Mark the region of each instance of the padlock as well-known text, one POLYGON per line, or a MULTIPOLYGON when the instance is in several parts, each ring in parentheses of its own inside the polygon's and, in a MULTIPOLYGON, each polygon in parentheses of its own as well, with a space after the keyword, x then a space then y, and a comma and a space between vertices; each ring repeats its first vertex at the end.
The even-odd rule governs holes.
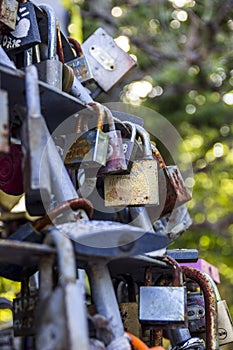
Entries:
MULTIPOLYGON (((45 51, 48 51, 43 55, 41 55, 42 59, 40 62, 36 63, 38 70, 39 79, 61 90, 62 90, 62 76, 63 66, 62 62, 58 59, 57 54, 57 32, 59 29, 57 23, 55 12, 51 6, 47 5, 40 5, 40 8, 46 13, 48 22, 48 31, 47 44, 45 47, 45 51)), ((41 52, 44 47, 44 42, 41 46, 41 52)))
POLYGON ((21 283, 21 290, 20 295, 13 299, 13 322, 14 336, 29 336, 35 334, 35 310, 37 305, 38 299, 38 295, 37 291, 30 288, 29 283, 29 277, 24 277, 21 283))
POLYGON ((81 46, 77 40, 73 38, 69 37, 67 39, 74 49, 76 53, 76 57, 70 61, 66 62, 66 65, 70 66, 73 70, 74 71, 74 75, 83 83, 86 81, 91 80, 93 77, 90 66, 84 54, 83 53, 81 46))
POLYGON ((0 107, 1 105, 0 114, 0 154, 3 153, 8 153, 10 152, 9 135, 9 112, 8 107, 9 109, 8 102, 8 95, 7 91, 1 90, 0 91, 0 107))
POLYGON ((39 30, 35 11, 34 6, 30 1, 24 0, 20 0, 17 15, 16 25, 15 30, 10 33, 7 33, 2 36, 2 43, 1 41, 2 46, 7 52, 18 53, 23 51, 41 42, 39 30))
POLYGON ((105 114, 107 118, 107 122, 109 130, 107 133, 109 141, 108 144, 108 150, 107 154, 106 165, 100 168, 97 174, 97 176, 105 176, 109 174, 119 174, 124 173, 128 169, 127 168, 124 155, 122 138, 121 135, 121 131, 115 129, 115 125, 112 113, 111 112, 106 106, 105 109, 105 114))
POLYGON ((200 333, 205 332, 205 305, 203 293, 198 291, 196 292, 189 292, 187 295, 187 310, 189 326, 190 333, 200 333))
POLYGON ((158 172, 159 184, 159 205, 152 207, 147 208, 148 213, 152 222, 168 214, 173 213, 173 210, 178 207, 190 200, 191 198, 190 194, 185 186, 184 181, 180 172, 177 166, 167 166, 164 161, 162 156, 157 148, 152 144, 152 149, 153 155, 157 161, 159 168, 158 172))
POLYGON ((129 206, 135 206, 148 204, 155 205, 159 203, 158 169, 156 160, 153 158, 149 134, 141 127, 137 124, 136 129, 142 140, 143 148, 143 158, 135 160, 133 163, 131 171, 129 175, 108 175, 104 177, 105 205, 106 207, 129 206))
POLYGON ((92 70, 93 76, 97 84, 106 92, 107 92, 136 65, 136 62, 125 52, 121 49, 117 45, 112 37, 105 32, 102 28, 98 28, 82 45, 83 52, 89 63, 92 70))
POLYGON ((218 289, 217 286, 212 278, 207 273, 203 272, 203 273, 209 281, 214 291, 215 296, 217 301, 217 307, 218 329, 218 341, 220 346, 222 346, 233 342, 233 324, 232 320, 226 301, 221 299, 221 297, 218 289))
MULTIPOLYGON (((164 257, 164 260, 168 262, 172 269, 172 286, 168 285, 160 286, 147 286, 152 284, 152 280, 144 287, 140 287, 139 300, 139 319, 142 324, 154 326, 167 327, 173 328, 176 326, 187 326, 187 317, 186 313, 187 303, 186 288, 183 284, 182 273, 180 265, 173 259, 169 257, 164 257)), ((146 270, 147 273, 148 268, 146 270)))
POLYGON ((157 232, 166 235, 169 239, 170 243, 171 242, 175 240, 191 226, 192 222, 186 206, 185 203, 177 208, 174 209, 171 214, 167 214, 161 217, 160 219, 153 222, 152 210, 150 212, 150 208, 147 208, 147 212, 152 215, 150 215, 150 219, 152 220, 154 229, 157 232))
POLYGON ((123 141, 123 148, 126 164, 127 168, 126 172, 129 173, 132 167, 133 161, 134 161, 138 146, 138 144, 136 141, 136 135, 137 129, 136 131, 136 126, 134 123, 126 121, 123 121, 124 125, 129 128, 130 132, 130 137, 128 138, 124 138, 123 141))
POLYGON ((89 343, 87 325, 87 316, 82 283, 76 279, 76 266, 75 257, 72 244, 67 237, 62 234, 57 230, 52 232, 46 237, 45 242, 50 245, 55 245, 57 253, 57 261, 58 283, 54 289, 53 276, 54 256, 42 256, 40 262, 40 282, 38 307, 36 315, 36 350, 46 350, 51 349, 56 350, 65 349, 74 350, 78 349, 89 350, 89 343))
POLYGON ((136 302, 125 302, 119 304, 119 307, 125 331, 133 334, 138 337, 142 336, 141 335, 141 326, 138 317, 138 303, 136 302))
POLYGON ((18 10, 18 2, 15 0, 0 0, 0 34, 7 33, 8 31, 12 31, 15 30, 17 14, 18 10))
POLYGON ((103 126, 105 114, 104 108, 99 104, 95 104, 92 106, 98 114, 98 122, 97 126, 95 130, 90 130, 80 135, 73 144, 68 151, 65 158, 65 166, 72 168, 79 168, 81 164, 82 168, 92 168, 97 169, 101 166, 106 164, 107 155, 108 147, 108 135, 101 130, 103 130, 103 126))

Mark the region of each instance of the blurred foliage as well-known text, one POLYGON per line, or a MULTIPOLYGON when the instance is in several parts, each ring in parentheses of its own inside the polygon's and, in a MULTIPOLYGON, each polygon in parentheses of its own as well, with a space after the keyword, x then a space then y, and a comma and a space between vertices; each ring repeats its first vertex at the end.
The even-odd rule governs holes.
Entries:
POLYGON ((193 198, 188 205, 193 222, 192 228, 170 247, 198 248, 200 256, 219 268, 222 281, 220 290, 230 305, 233 315, 233 296, 231 292, 233 285, 233 261, 232 257, 233 235, 233 141, 232 137, 233 125, 233 43, 232 39, 233 23, 232 0, 205 0, 201 1, 185 0, 128 0, 124 1, 96 0, 77 0, 70 3, 70 7, 80 6, 82 15, 84 40, 100 25, 115 37, 126 36, 130 41, 130 53, 136 56, 138 66, 121 85, 120 100, 137 105, 144 105, 157 111, 171 122, 177 129, 184 140, 184 146, 191 156, 194 172, 193 198), (152 85, 147 94, 136 93, 132 83, 146 81, 152 85))

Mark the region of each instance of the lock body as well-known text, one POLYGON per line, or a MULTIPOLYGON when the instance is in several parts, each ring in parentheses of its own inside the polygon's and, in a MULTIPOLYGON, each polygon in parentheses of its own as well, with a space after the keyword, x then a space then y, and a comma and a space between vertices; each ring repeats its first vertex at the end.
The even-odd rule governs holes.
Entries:
POLYGON ((93 76, 91 69, 86 57, 84 55, 81 46, 78 41, 73 38, 68 37, 67 39, 73 47, 76 53, 77 57, 65 63, 73 69, 74 73, 75 76, 83 83, 86 81, 90 80, 94 77, 93 76))
POLYGON ((2 47, 8 52, 18 53, 28 49, 40 43, 41 41, 37 20, 35 11, 33 3, 28 1, 26 2, 19 2, 15 30, 9 33, 3 35, 2 40, 2 47))
POLYGON ((18 8, 18 2, 15 0, 1 0, 0 3, 0 34, 4 32, 12 31, 15 29, 16 23, 17 14, 18 8))
POLYGON ((191 333, 200 333, 205 332, 205 321, 206 323, 205 316, 205 306, 204 297, 202 293, 200 292, 191 292, 187 294, 187 309, 188 317, 189 329, 191 333))
POLYGON ((26 296, 22 296, 18 297, 13 300, 13 323, 14 335, 17 336, 27 336, 34 335, 36 330, 35 323, 35 312, 38 300, 38 296, 37 292, 30 292, 30 294, 26 296))
POLYGON ((156 184, 158 173, 157 164, 152 160, 141 160, 139 161, 134 161, 129 175, 109 175, 104 178, 105 204, 106 207, 116 206, 135 206, 149 204, 159 204, 158 187, 156 184))
POLYGON ((230 313, 227 304, 225 300, 220 300, 217 302, 218 322, 218 335, 219 345, 221 346, 233 342, 233 325, 230 313))
POLYGON ((116 206, 133 206, 149 204, 147 205, 157 205, 159 202, 158 170, 157 161, 153 158, 149 134, 141 126, 137 125, 136 127, 142 141, 143 147, 143 153, 142 158, 134 161, 129 175, 109 175, 104 178, 104 186, 105 206, 107 207, 116 206))
POLYGON ((66 154, 65 163, 68 167, 75 168, 79 167, 81 165, 85 168, 91 167, 94 168, 99 167, 106 164, 106 160, 108 147, 108 137, 105 133, 100 130, 91 130, 84 133, 78 137, 66 154))
POLYGON ((83 52, 89 63, 92 68, 93 77, 98 85, 106 92, 108 91, 126 74, 137 64, 128 54, 118 47, 113 38, 105 32, 102 28, 98 28, 82 45, 83 52))
POLYGON ((139 312, 139 321, 146 324, 162 326, 169 324, 172 325, 184 325, 186 317, 186 307, 187 303, 186 298, 186 287, 154 286, 147 286, 145 287, 140 287, 139 312))
POLYGON ((166 183, 167 191, 165 203, 161 216, 165 215, 167 213, 171 212, 174 208, 179 206, 185 203, 191 199, 191 197, 186 188, 181 174, 177 166, 168 166, 164 168, 164 172, 166 172, 166 183))

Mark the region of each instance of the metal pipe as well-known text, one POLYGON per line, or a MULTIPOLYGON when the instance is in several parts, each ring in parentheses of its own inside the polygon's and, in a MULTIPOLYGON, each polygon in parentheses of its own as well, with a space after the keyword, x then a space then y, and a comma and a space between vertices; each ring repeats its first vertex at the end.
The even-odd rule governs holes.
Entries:
POLYGON ((124 334, 124 329, 117 302, 109 271, 107 267, 104 263, 100 262, 94 262, 89 265, 87 271, 90 281, 92 296, 95 305, 98 313, 102 315, 107 318, 110 322, 108 327, 112 330, 114 339, 122 337, 124 334))
POLYGON ((203 292, 205 303, 206 327, 206 350, 219 350, 218 335, 218 329, 217 306, 217 300, 216 296, 215 291, 212 284, 206 274, 199 270, 193 267, 183 266, 182 270, 185 276, 198 283, 203 292))

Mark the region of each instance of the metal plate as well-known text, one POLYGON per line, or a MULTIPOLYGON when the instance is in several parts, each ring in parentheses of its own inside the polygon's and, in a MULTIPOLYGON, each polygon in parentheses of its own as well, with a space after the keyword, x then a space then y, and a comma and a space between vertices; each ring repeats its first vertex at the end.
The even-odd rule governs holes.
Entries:
MULTIPOLYGON (((76 113, 86 107, 80 104, 76 98, 68 94, 58 90, 45 83, 40 81, 39 85, 41 101, 41 105, 42 113, 45 118, 48 127, 51 133, 61 123, 67 118, 72 115, 76 113)), ((10 110, 10 116, 13 117, 18 106, 22 107, 26 107, 25 90, 25 75, 23 71, 19 70, 15 70, 7 67, 0 64, 0 70, 1 88, 8 91, 9 102, 10 110)))
POLYGON ((0 263, 8 263, 17 264, 23 266, 32 266, 37 264, 41 255, 48 254, 55 254, 56 250, 48 246, 43 244, 39 244, 24 242, 8 240, 4 239, 0 239, 0 263))
POLYGON ((75 246, 75 251, 80 254, 101 257, 121 257, 140 254, 153 250, 158 250, 167 246, 167 240, 166 236, 160 235, 153 232, 145 232, 145 230, 129 225, 110 221, 92 220, 90 221, 82 220, 72 223, 66 223, 61 225, 57 225, 55 229, 71 238, 75 246))

